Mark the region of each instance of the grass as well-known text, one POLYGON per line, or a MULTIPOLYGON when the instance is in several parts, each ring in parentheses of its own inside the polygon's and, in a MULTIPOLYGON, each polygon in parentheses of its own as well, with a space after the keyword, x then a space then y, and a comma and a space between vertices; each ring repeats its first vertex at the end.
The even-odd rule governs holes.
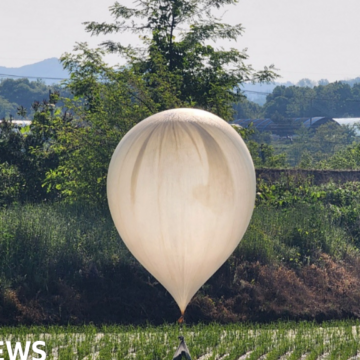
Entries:
MULTIPOLYGON (((360 185, 356 183, 344 184, 340 187, 331 183, 321 186, 315 186, 289 178, 280 180, 277 184, 258 183, 259 194, 250 225, 243 239, 228 261, 201 289, 187 311, 188 321, 197 322, 253 320, 268 322, 277 319, 314 319, 321 320, 358 316, 360 278, 356 269, 359 263, 360 185)), ((155 325, 174 320, 178 313, 177 306, 169 294, 135 260, 121 241, 107 209, 100 209, 81 204, 52 203, 54 204, 16 205, 0 210, 0 324, 79 324, 88 322, 103 323, 140 324, 147 320, 155 325)))
MULTIPOLYGON (((185 338, 193 359, 219 359, 236 360, 245 355, 247 360, 253 360, 264 359, 269 360, 280 359, 297 360, 302 359, 315 360, 326 353, 327 359, 349 359, 358 354, 359 348, 359 323, 350 321, 324 323, 320 325, 311 322, 293 323, 280 322, 267 325, 247 324, 241 323, 230 325, 212 324, 208 325, 184 326, 181 331, 177 325, 165 325, 158 327, 148 326, 144 327, 122 326, 114 326, 97 328, 93 326, 73 327, 37 327, 1 328, 0 333, 1 340, 6 340, 11 336, 11 342, 19 341, 24 344, 26 340, 44 340, 46 344, 47 359, 52 360, 59 359, 63 360, 78 359, 124 359, 159 360, 171 359, 179 343, 177 337, 181 333, 185 338)), ((8 359, 6 351, 3 358, 8 359)))
POLYGON ((26 281, 31 286, 41 290, 46 289, 54 276, 58 277, 76 279, 80 271, 85 271, 89 266, 100 267, 110 263, 131 261, 132 257, 121 241, 109 215, 104 211, 79 205, 52 204, 54 205, 34 205, 16 206, 4 209, 0 213, 0 268, 1 284, 15 287, 26 281))
POLYGON ((299 264, 308 264, 313 262, 319 253, 325 253, 335 258, 341 259, 350 252, 357 252, 356 248, 351 240, 351 237, 337 219, 332 216, 331 210, 321 207, 317 204, 312 205, 308 204, 297 204, 288 208, 274 208, 264 205, 258 206, 255 210, 249 227, 235 254, 241 261, 259 261, 264 264, 277 263, 286 263, 298 268, 299 264))
MULTIPOLYGON (((105 267, 113 265, 133 263, 134 259, 122 242, 107 211, 80 205, 51 204, 53 205, 36 205, 14 206, 0 211, 0 277, 2 286, 17 286, 25 281, 39 290, 48 289, 49 284, 54 276, 76 281, 81 273, 92 271, 100 271, 105 267)), ((277 208, 261 205, 255 208, 251 223, 243 239, 234 254, 241 261, 259 261, 263 263, 284 262, 294 264, 311 262, 314 255, 321 252, 340 258, 355 249, 345 228, 341 226, 340 221, 332 216, 331 211, 312 204, 296 204, 290 208, 277 208)))

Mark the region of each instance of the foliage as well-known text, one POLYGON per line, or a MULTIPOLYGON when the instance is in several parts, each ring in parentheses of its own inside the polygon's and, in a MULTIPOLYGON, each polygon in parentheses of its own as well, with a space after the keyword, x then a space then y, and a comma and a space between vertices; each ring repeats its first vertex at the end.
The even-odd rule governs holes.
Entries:
MULTIPOLYGON (((11 115, 14 119, 17 113, 17 109, 21 107, 26 111, 21 116, 28 114, 27 117, 32 118, 34 113, 32 106, 34 101, 41 101, 48 99, 49 95, 49 92, 60 91, 59 85, 49 86, 40 80, 34 81, 30 81, 25 78, 20 79, 4 79, 0 81, 0 118, 9 118, 11 115)), ((63 97, 70 97, 70 93, 63 87, 61 90, 63 97)))
POLYGON ((350 145, 358 141, 356 134, 356 127, 352 126, 341 126, 333 122, 329 122, 319 126, 316 129, 310 130, 302 126, 295 131, 295 135, 277 140, 271 140, 266 142, 272 144, 277 151, 285 154, 287 165, 303 168, 325 168, 328 159, 338 152, 340 152, 339 155, 350 145))
POLYGON ((23 179, 20 174, 18 168, 14 165, 10 165, 6 162, 0 164, 0 181, 1 185, 0 192, 0 205, 8 205, 15 202, 19 201, 21 194, 21 190, 23 186, 23 179))
POLYGON ((57 156, 49 148, 49 143, 50 135, 48 130, 51 119, 51 109, 53 104, 45 102, 42 104, 39 103, 37 112, 34 116, 34 120, 30 126, 24 128, 18 127, 11 122, 4 119, 0 124, 0 176, 3 181, 3 185, 7 184, 10 188, 3 189, 0 193, 0 204, 9 204, 16 201, 23 202, 35 202, 52 199, 57 195, 53 192, 47 193, 42 184, 45 178, 45 173, 58 165, 57 156))
POLYGON ((45 184, 48 190, 56 188, 66 200, 72 202, 80 200, 103 206, 106 202, 106 176, 112 153, 123 136, 138 122, 159 110, 162 105, 170 108, 181 106, 181 102, 176 96, 176 90, 167 79, 173 75, 165 71, 161 60, 156 64, 158 68, 157 73, 150 76, 153 86, 149 87, 140 76, 136 74, 132 68, 125 67, 118 70, 114 70, 103 63, 101 50, 95 51, 89 50, 85 44, 79 44, 76 48, 77 54, 66 54, 61 58, 64 65, 71 73, 70 79, 66 84, 67 88, 73 93, 74 99, 66 102, 66 111, 62 117, 53 118, 52 129, 56 135, 56 141, 50 146, 59 158, 59 166, 47 173, 45 184), (154 102, 154 97, 160 102, 154 102))
POLYGON ((48 171, 45 182, 46 189, 57 189, 63 198, 69 201, 86 201, 101 205, 106 202, 106 175, 112 152, 125 133, 138 122, 152 114, 169 108, 190 107, 199 107, 216 113, 227 120, 232 118, 232 102, 239 100, 241 96, 239 87, 241 83, 251 77, 260 81, 270 80, 276 76, 271 68, 255 73, 250 66, 245 66, 246 54, 234 49, 228 51, 215 49, 205 42, 221 38, 234 40, 243 32, 240 25, 232 26, 220 23, 211 13, 212 8, 219 8, 236 2, 227 0, 207 1, 188 1, 182 0, 170 1, 148 0, 139 3, 136 9, 127 8, 117 3, 110 10, 117 21, 113 24, 86 23, 86 29, 94 35, 128 31, 150 34, 142 37, 144 48, 138 49, 111 42, 104 42, 106 51, 115 52, 125 57, 128 62, 126 66, 117 69, 111 68, 101 60, 105 52, 100 49, 90 50, 86 44, 77 44, 74 54, 65 54, 61 59, 64 66, 70 73, 70 80, 64 83, 75 98, 71 101, 66 101, 66 112, 72 115, 68 122, 56 116, 52 121, 52 130, 56 137, 50 148, 59 158, 59 167, 48 171), (188 28, 179 32, 179 26, 188 28), (140 22, 145 17, 145 24, 140 22))
POLYGON ((279 155, 274 154, 274 148, 270 145, 263 143, 260 144, 252 140, 247 141, 247 145, 253 160, 255 167, 268 168, 282 168, 286 167, 286 154, 277 154, 279 155))
MULTIPOLYGON (((6 207, 0 211, 0 319, 24 322, 81 323, 85 321, 135 323, 149 321, 162 324, 164 319, 172 322, 178 311, 177 306, 171 297, 157 281, 140 266, 122 243, 106 208, 95 207, 80 203, 74 204, 56 203, 6 207)), ((235 305, 251 296, 251 303, 260 307, 246 312, 248 318, 260 317, 266 321, 267 315, 260 308, 268 307, 267 303, 260 304, 252 281, 259 281, 260 271, 264 271, 265 281, 276 284, 277 278, 266 277, 270 269, 285 269, 301 273, 305 267, 323 267, 323 258, 329 255, 345 264, 349 256, 357 257, 360 238, 346 225, 359 223, 359 213, 347 211, 354 207, 352 195, 359 190, 359 184, 350 191, 333 191, 326 204, 324 196, 311 203, 297 201, 290 205, 275 206, 265 202, 260 203, 255 209, 249 228, 239 246, 228 260, 200 291, 188 309, 189 319, 206 321, 213 320, 228 322, 238 318, 238 314, 244 312, 235 305)), ((311 286, 322 287, 322 278, 315 281, 311 286)), ((281 310, 278 316, 287 315, 281 310)), ((291 306, 291 300, 284 305, 291 306)))
POLYGON ((78 204, 78 206, 52 205, 34 205, 16 206, 5 209, 0 212, 0 227, 1 231, 0 246, 1 261, 0 266, 0 279, 6 280, 7 284, 13 288, 26 283, 33 294, 48 289, 56 278, 65 278, 69 281, 75 281, 80 269, 86 269, 92 264, 97 266, 99 270, 108 262, 116 258, 119 262, 125 252, 129 258, 127 250, 120 242, 118 234, 108 214, 97 209, 88 209, 78 204))
POLYGON ((283 177, 280 181, 270 184, 260 179, 258 183, 258 190, 256 202, 258 206, 271 205, 277 208, 290 208, 302 204, 308 204, 316 207, 319 214, 328 214, 332 222, 337 223, 338 227, 347 232, 347 236, 354 245, 359 246, 360 242, 360 234, 359 230, 360 218, 360 193, 359 182, 341 184, 329 183, 316 186, 311 185, 311 179, 304 179, 302 178, 296 179, 292 177, 283 177))
POLYGON ((30 109, 33 101, 37 99, 42 100, 48 98, 49 87, 45 85, 42 81, 30 81, 24 78, 25 79, 5 79, 0 82, 0 95, 7 99, 9 102, 23 105, 25 108, 30 109))
POLYGON ((290 266, 297 268, 317 261, 318 254, 325 253, 330 255, 335 258, 343 258, 349 252, 355 251, 355 247, 351 242, 345 240, 348 235, 347 231, 340 226, 340 222, 337 217, 333 215, 332 209, 327 208, 318 203, 312 205, 308 203, 303 204, 298 203, 290 207, 274 208, 267 205, 261 205, 257 207, 248 230, 237 251, 238 261, 259 261, 264 264, 286 263, 290 266))
POLYGON ((16 113, 17 104, 16 103, 12 103, 2 96, 0 94, 0 118, 10 117, 10 115, 16 113))
POLYGON ((313 87, 292 86, 286 87, 282 85, 275 88, 272 93, 268 95, 262 110, 264 117, 271 118, 276 114, 280 115, 285 119, 303 117, 307 117, 326 116, 334 118, 347 117, 360 117, 360 105, 359 94, 360 84, 355 84, 352 86, 343 82, 335 82, 327 84, 313 87))
POLYGON ((310 204, 319 203, 326 205, 346 206, 357 202, 360 196, 359 182, 347 183, 341 185, 331 182, 320 185, 312 185, 312 179, 309 178, 289 176, 284 175, 277 181, 270 183, 260 178, 257 183, 258 194, 257 201, 257 205, 266 204, 278 207, 290 207, 299 203, 306 203, 310 204))
POLYGON ((323 169, 349 169, 356 170, 360 169, 360 144, 354 144, 344 149, 341 149, 333 154, 332 156, 327 159, 320 162, 318 166, 323 169))
POLYGON ((261 106, 260 106, 254 102, 250 101, 246 99, 244 99, 239 102, 233 104, 234 112, 235 110, 234 118, 237 119, 252 119, 261 118, 262 116, 262 110, 261 106))
MULTIPOLYGON (((115 20, 113 24, 90 22, 86 22, 86 30, 93 35, 129 32, 145 34, 141 37, 145 46, 139 49, 111 41, 107 41, 102 43, 108 51, 125 56, 129 65, 134 69, 135 73, 141 75, 149 87, 153 87, 152 75, 157 73, 157 65, 160 61, 172 75, 170 84, 177 87, 179 100, 187 106, 201 108, 215 113, 226 120, 232 120, 232 103, 239 101, 242 96, 239 86, 244 82, 249 80, 258 81, 270 81, 276 77, 272 66, 256 73, 245 61, 248 57, 246 53, 233 48, 229 50, 217 50, 212 46, 208 44, 209 40, 215 41, 219 39, 235 40, 244 31, 240 24, 232 26, 221 22, 212 13, 213 8, 219 9, 225 5, 236 4, 236 0, 197 1, 191 0, 145 0, 137 3, 137 8, 128 8, 116 2, 110 9, 115 20), (144 23, 140 21, 146 19, 144 23)), ((167 108, 163 105, 160 109, 167 108)))

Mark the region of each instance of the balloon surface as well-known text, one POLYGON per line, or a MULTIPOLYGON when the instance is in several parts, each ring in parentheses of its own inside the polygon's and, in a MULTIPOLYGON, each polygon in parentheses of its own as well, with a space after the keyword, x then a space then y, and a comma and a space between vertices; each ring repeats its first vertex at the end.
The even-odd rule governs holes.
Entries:
POLYGON ((131 252, 146 269, 167 289, 177 302, 182 313, 193 296, 211 275, 222 265, 235 249, 245 232, 250 220, 254 206, 256 186, 254 166, 248 150, 242 139, 230 125, 215 115, 202 110, 192 109, 174 109, 161 112, 151 116, 137 124, 122 138, 113 155, 110 163, 107 182, 107 192, 109 205, 112 217, 121 237, 131 252))

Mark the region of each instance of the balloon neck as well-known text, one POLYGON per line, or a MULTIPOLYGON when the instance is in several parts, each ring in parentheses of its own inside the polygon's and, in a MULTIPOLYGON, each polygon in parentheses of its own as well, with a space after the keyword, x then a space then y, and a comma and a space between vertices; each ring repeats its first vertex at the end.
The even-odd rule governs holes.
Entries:
POLYGON ((180 318, 178 319, 178 323, 181 324, 183 324, 184 320, 184 313, 182 310, 180 318))

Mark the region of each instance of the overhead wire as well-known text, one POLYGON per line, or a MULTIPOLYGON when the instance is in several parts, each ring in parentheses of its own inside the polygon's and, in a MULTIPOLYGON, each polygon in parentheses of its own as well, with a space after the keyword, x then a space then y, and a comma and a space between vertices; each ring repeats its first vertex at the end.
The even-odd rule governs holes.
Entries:
MULTIPOLYGON (((307 96, 303 96, 303 98, 313 100, 333 101, 337 102, 342 101, 351 101, 360 102, 360 99, 346 99, 340 100, 342 99, 328 98, 323 98, 307 96)), ((253 93, 261 95, 271 95, 274 93, 270 92, 264 92, 249 90, 241 90, 244 92, 253 93)))
MULTIPOLYGON (((0 73, 0 77, 4 77, 25 78, 33 79, 50 80, 56 80, 58 81, 69 80, 69 78, 52 77, 40 76, 20 75, 10 74, 6 74, 0 73)), ((360 102, 360 99, 344 99, 344 100, 332 98, 321 98, 317 97, 303 96, 304 99, 308 99, 312 102, 313 101, 329 101, 338 102, 343 101, 360 102)), ((245 89, 241 91, 243 92, 256 94, 263 95, 270 95, 273 93, 271 92, 264 92, 253 90, 247 90, 245 89)), ((312 107, 316 107, 313 105, 312 103, 312 107)), ((329 114, 325 114, 330 117, 329 114)), ((290 129, 291 125, 289 125, 290 129)))
MULTIPOLYGON (((36 79, 57 80, 69 80, 69 78, 52 77, 40 76, 20 75, 10 74, 6 74, 0 73, 0 77, 5 77, 26 78, 36 79)), ((329 98, 321 98, 306 96, 302 98, 313 100, 335 101, 340 101, 339 99, 329 98)), ((243 92, 252 93, 262 95, 270 95, 273 93, 271 92, 264 92, 252 90, 247 90, 245 89, 241 91, 243 92)), ((360 102, 360 99, 345 99, 341 101, 351 101, 360 102)))
POLYGON ((69 80, 69 78, 64 78, 52 77, 36 76, 20 75, 8 74, 4 74, 0 73, 0 76, 3 77, 7 77, 24 78, 39 79, 56 80, 69 80))

